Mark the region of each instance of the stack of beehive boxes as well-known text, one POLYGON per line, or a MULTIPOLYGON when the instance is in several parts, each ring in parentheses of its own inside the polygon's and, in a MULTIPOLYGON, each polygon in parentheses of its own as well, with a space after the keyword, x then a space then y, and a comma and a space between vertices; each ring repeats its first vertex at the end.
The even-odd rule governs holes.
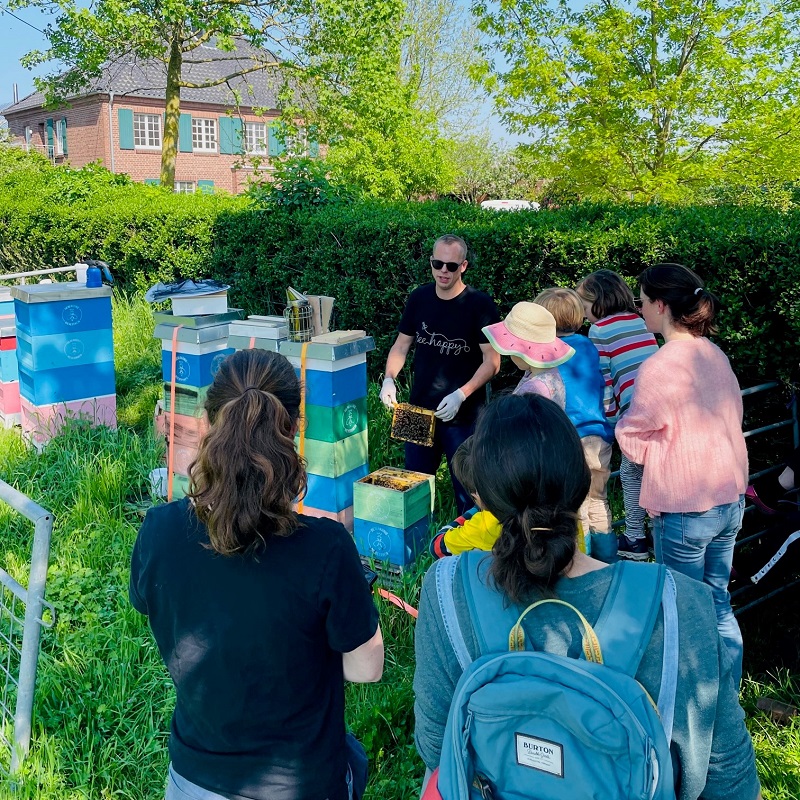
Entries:
POLYGON ((16 332, 14 310, 14 301, 9 288, 2 288, 0 292, 0 417, 6 429, 20 423, 21 419, 20 408, 19 375, 16 347, 16 332))
POLYGON ((288 341, 281 341, 279 351, 289 359, 303 383, 304 413, 296 445, 307 462, 308 486, 301 512, 314 516, 328 517, 342 522, 349 531, 353 531, 353 483, 368 474, 367 387, 366 353, 374 349, 374 340, 362 333, 355 338, 346 332, 335 332, 314 338, 305 348, 305 364, 301 363, 304 344, 288 341))
POLYGON ((82 283, 68 282, 13 287, 19 381, 21 421, 24 437, 38 445, 43 444, 58 433, 67 418, 83 418, 93 423, 116 427, 116 404, 110 287, 88 288, 82 283))
POLYGON ((184 496, 188 488, 189 467, 196 457, 200 439, 207 429, 207 422, 203 414, 204 404, 209 387, 223 360, 235 350, 228 346, 229 321, 240 316, 238 309, 221 314, 174 317, 167 312, 157 312, 154 336, 162 342, 162 375, 164 383, 164 398, 156 407, 155 430, 165 437, 167 445, 167 467, 172 469, 173 500, 184 496), (174 421, 172 399, 174 382, 174 421))
POLYGON ((430 539, 429 531, 435 486, 434 476, 390 467, 386 467, 369 474, 354 485, 354 539, 359 552, 364 560, 380 562, 385 577, 398 576, 426 550, 430 539))

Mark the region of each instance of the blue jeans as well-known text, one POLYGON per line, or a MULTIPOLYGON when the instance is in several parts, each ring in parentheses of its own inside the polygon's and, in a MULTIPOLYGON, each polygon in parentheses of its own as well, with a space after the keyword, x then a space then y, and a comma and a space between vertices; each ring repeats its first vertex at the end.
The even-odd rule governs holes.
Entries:
MULTIPOLYGON (((468 425, 454 425, 441 422, 437 420, 434 433, 434 441, 431 447, 420 446, 409 442, 405 443, 405 469, 435 475, 441 463, 442 455, 446 455, 449 469, 452 457, 456 450, 474 431, 474 422, 468 425)), ((475 505, 474 501, 450 470, 457 508, 457 513, 461 515, 475 505)))
POLYGON ((743 495, 739 501, 715 507, 706 512, 674 513, 661 514, 652 518, 656 560, 670 568, 709 585, 712 591, 719 632, 729 650, 733 663, 733 677, 737 688, 741 679, 743 646, 741 632, 732 611, 728 589, 735 541, 742 524, 744 501, 743 495))

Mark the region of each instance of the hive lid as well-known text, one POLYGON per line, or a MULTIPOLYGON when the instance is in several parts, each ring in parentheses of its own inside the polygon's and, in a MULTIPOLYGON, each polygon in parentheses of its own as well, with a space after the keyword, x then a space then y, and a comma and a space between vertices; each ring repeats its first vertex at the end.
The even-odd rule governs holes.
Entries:
POLYGON ((85 283, 72 282, 60 282, 56 283, 23 285, 11 287, 11 296, 16 299, 28 304, 89 299, 94 299, 102 297, 111 297, 112 291, 111 287, 105 286, 94 288, 88 288, 85 283))
POLYGON ((215 314, 199 315, 185 315, 187 316, 176 315, 171 311, 160 311, 154 312, 154 318, 156 325, 162 324, 172 326, 180 325, 189 328, 199 328, 212 326, 240 319, 245 315, 242 309, 228 309, 228 311, 215 314))

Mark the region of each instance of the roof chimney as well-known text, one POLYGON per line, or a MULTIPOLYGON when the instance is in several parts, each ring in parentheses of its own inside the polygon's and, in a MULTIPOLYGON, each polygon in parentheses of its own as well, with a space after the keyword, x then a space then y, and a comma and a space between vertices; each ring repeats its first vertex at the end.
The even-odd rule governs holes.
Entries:
POLYGON ((19 102, 19 98, 18 85, 17 83, 13 83, 13 103, 15 104, 19 102))

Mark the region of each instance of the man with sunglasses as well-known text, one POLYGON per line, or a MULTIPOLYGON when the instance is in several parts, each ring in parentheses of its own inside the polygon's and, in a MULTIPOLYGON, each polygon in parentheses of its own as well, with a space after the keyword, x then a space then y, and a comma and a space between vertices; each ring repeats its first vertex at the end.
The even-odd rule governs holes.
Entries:
MULTIPOLYGON (((390 409, 397 401, 395 379, 403 367, 411 347, 415 348, 410 403, 435 411, 437 420, 433 447, 426 447, 407 442, 405 446, 405 465, 407 469, 435 474, 445 453, 449 465, 457 447, 472 434, 478 411, 485 401, 485 386, 499 371, 501 356, 491 347, 481 328, 501 321, 495 302, 486 294, 466 285, 461 278, 468 267, 467 246, 462 238, 448 233, 435 242, 430 262, 434 281, 417 288, 409 296, 398 329, 398 336, 389 353, 380 398, 390 409)), ((475 504, 450 470, 459 515, 475 504)))

